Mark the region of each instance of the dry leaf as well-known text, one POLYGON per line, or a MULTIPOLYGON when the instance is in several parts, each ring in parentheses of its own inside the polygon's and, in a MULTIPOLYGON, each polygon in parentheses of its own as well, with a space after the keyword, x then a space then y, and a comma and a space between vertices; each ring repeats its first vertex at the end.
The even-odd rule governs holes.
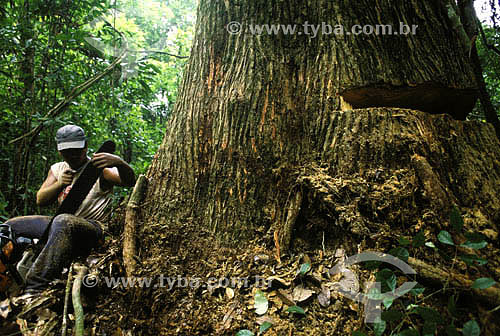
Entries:
POLYGON ((269 318, 271 317, 264 315, 266 316, 261 316, 256 318, 256 321, 258 325, 261 325, 266 322, 270 323, 274 325, 275 323, 272 318, 269 318))
POLYGON ((327 286, 322 286, 322 290, 320 294, 318 296, 318 300, 321 306, 324 307, 328 307, 330 304, 330 300, 331 296, 330 291, 327 286))
POLYGON ((0 316, 1 316, 5 319, 7 319, 7 317, 11 311, 10 302, 10 301, 7 297, 7 299, 1 302, 0 303, 0 316))
POLYGON ((283 302, 284 303, 289 306, 294 306, 295 304, 292 297, 289 292, 288 292, 284 290, 278 290, 277 293, 278 296, 283 302))
POLYGON ((226 295, 229 299, 233 299, 235 295, 234 292, 235 291, 231 288, 228 287, 225 289, 226 295))
POLYGON ((301 302, 305 301, 311 297, 314 293, 315 292, 311 290, 303 287, 304 286, 300 285, 296 287, 295 287, 293 291, 293 300, 297 302, 301 302))

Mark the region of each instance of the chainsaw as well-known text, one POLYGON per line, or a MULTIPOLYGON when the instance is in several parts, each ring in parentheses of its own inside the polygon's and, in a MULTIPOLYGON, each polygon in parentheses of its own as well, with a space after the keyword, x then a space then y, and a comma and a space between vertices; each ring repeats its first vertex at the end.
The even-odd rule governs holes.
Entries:
POLYGON ((5 292, 12 284, 12 278, 21 287, 24 283, 23 275, 27 273, 19 268, 23 266, 19 264, 17 269, 14 265, 20 261, 26 248, 33 244, 33 240, 25 237, 16 237, 9 225, 0 225, 0 293, 5 292))
MULTIPOLYGON (((23 237, 16 237, 9 225, 0 225, 0 293, 5 293, 12 284, 14 279, 16 285, 23 286, 25 281, 25 276, 30 267, 30 265, 41 250, 47 241, 50 228, 55 217, 61 214, 74 214, 78 209, 101 174, 103 169, 96 168, 90 161, 85 164, 82 171, 69 192, 50 221, 41 238, 35 245, 36 240, 23 237), (30 246, 34 246, 30 252, 25 250, 30 246)), ((96 153, 104 152, 109 153, 114 153, 116 146, 114 142, 108 140, 100 146, 96 153)))

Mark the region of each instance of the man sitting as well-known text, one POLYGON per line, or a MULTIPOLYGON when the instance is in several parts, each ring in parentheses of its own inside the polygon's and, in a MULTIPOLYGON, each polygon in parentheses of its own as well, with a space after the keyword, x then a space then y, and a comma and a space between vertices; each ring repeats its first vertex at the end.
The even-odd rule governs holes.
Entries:
MULTIPOLYGON (((56 134, 57 148, 63 160, 51 166, 47 177, 37 193, 37 205, 46 206, 57 200, 60 205, 85 166, 89 160, 98 168, 103 168, 102 174, 90 191, 74 215, 66 214, 58 215, 53 221, 48 234, 48 239, 40 253, 29 270, 26 277, 26 288, 28 292, 36 292, 46 287, 48 283, 58 276, 64 267, 68 267, 74 257, 88 254, 92 248, 97 246, 102 239, 103 233, 99 223, 107 214, 106 207, 110 204, 113 186, 117 185, 131 187, 135 182, 135 176, 131 167, 121 157, 107 153, 97 153, 91 158, 87 156, 87 142, 83 129, 74 125, 66 125, 58 130, 56 134)), ((51 219, 49 216, 23 216, 8 220, 5 224, 9 225, 15 236, 36 239, 41 238, 51 219)))

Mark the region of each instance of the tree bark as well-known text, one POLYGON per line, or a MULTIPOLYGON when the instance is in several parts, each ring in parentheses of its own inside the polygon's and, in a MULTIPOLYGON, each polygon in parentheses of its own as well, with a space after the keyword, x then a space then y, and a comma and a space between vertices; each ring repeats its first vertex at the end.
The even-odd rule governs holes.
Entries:
POLYGON ((145 225, 140 232, 139 255, 145 273, 193 274, 197 269, 183 264, 187 254, 194 258, 203 255, 192 241, 202 237, 199 241, 241 247, 256 237, 263 246, 277 249, 277 259, 286 253, 326 248, 334 251, 341 246, 353 254, 361 246, 376 249, 381 241, 396 240, 394 229, 413 235, 422 230, 429 236, 447 227, 450 208, 455 203, 467 217, 466 229, 498 231, 496 224, 500 219, 500 144, 490 124, 461 121, 472 109, 476 99, 474 79, 467 53, 449 19, 445 2, 417 0, 401 2, 397 8, 389 0, 361 1, 240 1, 200 0, 194 45, 175 108, 162 143, 147 174, 150 181, 142 212, 145 225), (225 27, 231 22, 241 22, 245 28, 250 24, 303 24, 307 21, 312 24, 393 24, 419 25, 417 35, 368 36, 308 35, 229 34, 225 27))
POLYGON ((127 274, 130 278, 134 274, 136 266, 136 260, 137 254, 136 249, 137 229, 141 204, 145 194, 147 187, 148 180, 144 175, 140 175, 138 178, 127 205, 125 217, 124 237, 123 248, 123 258, 127 274))
MULTIPOLYGON (((448 112, 461 119, 472 109, 475 96, 472 71, 456 33, 450 26, 445 9, 440 2, 410 1, 396 10, 389 1, 332 2, 328 1, 283 3, 275 1, 245 1, 237 3, 220 1, 201 1, 193 50, 173 116, 167 128, 167 133, 148 174, 152 183, 147 196, 147 212, 150 222, 171 225, 193 219, 199 227, 208 229, 225 242, 251 237, 257 226, 281 228, 286 221, 288 194, 297 177, 299 167, 313 163, 331 165, 330 174, 351 173, 365 174, 368 169, 395 169, 408 168, 412 151, 420 151, 426 148, 406 147, 413 143, 435 147, 419 131, 431 132, 434 127, 429 120, 438 120, 443 127, 453 121, 445 117, 430 119, 426 114, 398 109, 369 110, 341 113, 341 97, 352 106, 396 106, 418 108, 430 112, 448 112), (306 35, 254 35, 250 34, 230 35, 224 27, 232 21, 261 24, 292 24, 317 23, 342 24, 348 27, 355 24, 414 24, 420 27, 416 35, 382 36, 354 36, 318 35, 315 39, 306 35), (428 129, 409 129, 408 123, 418 125, 429 121, 428 129), (380 135, 373 144, 366 142, 376 134, 380 135)), ((462 126, 481 133, 481 141, 487 141, 488 131, 478 126, 462 126)), ((441 165, 439 156, 430 161, 441 165)))

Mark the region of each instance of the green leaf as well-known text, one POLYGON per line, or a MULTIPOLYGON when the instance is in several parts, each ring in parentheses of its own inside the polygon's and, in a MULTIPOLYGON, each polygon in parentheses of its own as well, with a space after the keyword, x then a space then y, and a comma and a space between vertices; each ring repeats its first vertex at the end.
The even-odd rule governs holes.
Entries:
POLYGON ((394 298, 390 297, 384 297, 383 301, 382 302, 385 307, 385 308, 389 309, 392 305, 394 300, 394 298))
POLYGON ((402 247, 397 247, 399 248, 394 248, 389 251, 389 254, 400 259, 401 260, 408 263, 409 253, 407 249, 402 247))
POLYGON ((268 309, 268 301, 265 294, 260 290, 256 290, 255 297, 254 296, 255 302, 254 306, 258 315, 262 315, 266 313, 268 309))
POLYGON ((487 246, 488 242, 487 244, 486 238, 487 239, 483 234, 479 233, 466 233, 465 235, 468 241, 460 246, 473 249, 481 249, 487 246))
POLYGON ((370 300, 374 300, 379 301, 384 299, 385 295, 382 294, 379 288, 375 287, 371 287, 368 292, 367 295, 367 296, 370 300))
POLYGON ((145 67, 150 68, 154 71, 154 72, 158 74, 162 72, 161 71, 158 67, 153 64, 149 63, 151 64, 149 64, 145 67))
POLYGON ((376 281, 381 283, 383 293, 387 290, 394 291, 396 287, 397 283, 397 279, 395 275, 392 270, 386 269, 384 269, 376 273, 376 281))
POLYGON ((304 275, 311 269, 311 265, 308 263, 303 263, 300 268, 299 273, 299 275, 304 275))
POLYGON ((434 336, 437 327, 436 323, 432 322, 425 322, 423 328, 422 332, 423 336, 434 336))
POLYGON ((464 261, 467 265, 471 266, 477 263, 479 266, 487 264, 488 262, 486 259, 480 258, 474 255, 466 254, 464 255, 460 255, 459 258, 464 261))
POLYGON ((382 320, 381 321, 374 323, 373 328, 374 328, 374 332, 375 336, 381 336, 384 332, 386 329, 386 322, 382 320))
POLYGON ((464 324, 462 331, 462 332, 464 336, 479 336, 480 334, 480 328, 476 321, 475 320, 471 320, 464 324))
POLYGON ((386 311, 382 312, 381 317, 382 320, 387 322, 391 322, 398 321, 401 319, 402 319, 403 315, 402 313, 398 311, 393 309, 393 310, 386 311))
POLYGON ((378 268, 381 264, 381 262, 379 261, 374 260, 370 261, 365 261, 363 264, 364 267, 368 270, 374 270, 378 268))
POLYGON ((419 336, 419 332, 414 329, 407 329, 397 334, 394 335, 396 336, 419 336))
POLYGON ((486 289, 496 284, 496 283, 497 282, 490 278, 480 278, 475 280, 472 286, 472 288, 477 289, 486 289))
POLYGON ((436 248, 435 244, 432 242, 427 242, 426 244, 425 242, 425 246, 432 248, 436 248))
POLYGON ((352 336, 366 336, 366 334, 360 331, 354 331, 352 334, 352 336))
POLYGON ((441 243, 454 246, 455 244, 451 235, 449 232, 442 230, 438 235, 438 239, 441 243))
POLYGON ((459 245, 462 247, 464 247, 474 249, 481 249, 487 246, 489 244, 485 241, 477 242, 467 241, 466 243, 459 245))
POLYGON ((419 248, 420 247, 424 246, 425 242, 425 236, 423 232, 421 230, 413 239, 412 243, 413 247, 419 248))
POLYGON ((405 237, 400 237, 399 240, 399 244, 403 246, 407 246, 411 244, 411 241, 405 237))
POLYGON ((429 322, 441 324, 443 321, 443 319, 440 313, 439 313, 435 310, 431 308, 423 307, 417 307, 415 311, 423 318, 425 322, 429 322))
POLYGON ((244 330, 240 330, 236 335, 237 336, 254 336, 254 333, 249 330, 245 329, 244 330))
POLYGON ((266 321, 267 322, 265 322, 260 326, 259 330, 259 334, 264 334, 268 329, 272 327, 272 324, 271 323, 266 321))
POLYGON ((450 336, 460 336, 460 335, 455 326, 452 324, 453 325, 448 325, 445 329, 447 335, 450 336))
POLYGON ((138 81, 141 85, 146 91, 151 93, 152 92, 153 92, 147 83, 143 80, 139 79, 138 81))
POLYGON ((305 310, 298 306, 292 306, 287 309, 287 312, 291 313, 302 314, 300 315, 305 315, 305 310))
POLYGON ((457 207, 455 206, 454 206, 450 214, 450 223, 455 232, 460 232, 462 229, 464 225, 464 222, 462 217, 457 207))
POLYGON ((418 284, 410 290, 410 293, 415 296, 417 296, 424 293, 425 289, 426 288, 419 284, 418 284))

